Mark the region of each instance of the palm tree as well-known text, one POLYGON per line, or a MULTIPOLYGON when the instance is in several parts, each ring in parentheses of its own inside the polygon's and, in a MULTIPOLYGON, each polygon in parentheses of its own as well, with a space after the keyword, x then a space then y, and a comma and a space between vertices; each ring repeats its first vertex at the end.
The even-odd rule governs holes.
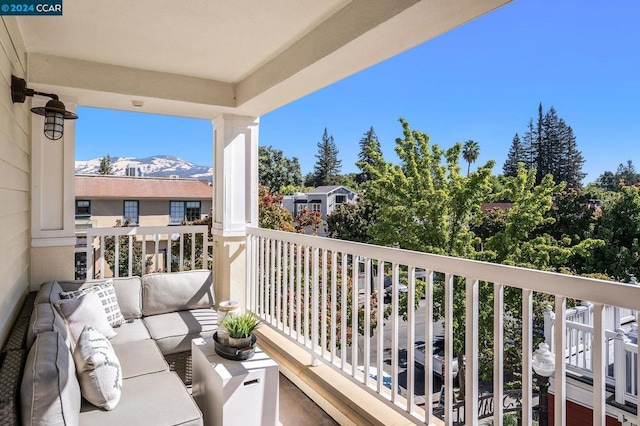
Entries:
POLYGON ((468 162, 468 166, 467 175, 468 177, 470 170, 470 165, 478 159, 479 155, 479 147, 478 143, 472 140, 469 140, 464 144, 462 152, 462 156, 464 160, 468 162))

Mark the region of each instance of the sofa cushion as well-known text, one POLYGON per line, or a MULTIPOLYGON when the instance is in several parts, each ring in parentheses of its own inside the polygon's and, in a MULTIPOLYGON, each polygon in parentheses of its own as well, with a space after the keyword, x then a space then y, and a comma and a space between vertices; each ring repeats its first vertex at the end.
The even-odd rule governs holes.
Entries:
POLYGON ((38 333, 27 359, 21 386, 21 410, 22 424, 27 425, 41 424, 46 425, 77 425, 81 403, 81 397, 80 388, 76 376, 75 365, 69 349, 61 335, 57 331, 38 333))
MULTIPOLYGON (((121 312, 125 319, 142 318, 142 290, 140 277, 134 276, 132 277, 127 277, 109 278, 113 283, 116 295, 121 312)), ((59 283, 63 291, 71 291, 80 289, 106 282, 106 279, 91 280, 61 281, 59 283)))
POLYGON ((114 287, 113 281, 110 279, 105 282, 90 286, 73 291, 59 293, 62 299, 73 299, 78 298, 90 292, 97 294, 101 301, 109 323, 113 327, 119 327, 125 320, 121 313, 114 287))
POLYGON ((75 345, 85 325, 88 325, 95 329, 108 338, 114 337, 116 333, 110 326, 105 312, 99 297, 94 293, 88 293, 76 299, 62 299, 54 305, 62 317, 67 323, 72 340, 75 345))
POLYGON ((110 339, 111 345, 117 345, 129 342, 152 339, 142 319, 136 319, 134 320, 129 320, 121 326, 117 328, 117 335, 110 339))
POLYGON ((212 309, 198 309, 196 310, 182 311, 146 317, 143 318, 149 332, 163 354, 166 355, 190 350, 192 339, 211 335, 217 328, 217 312, 212 309))
POLYGON ((122 388, 122 373, 120 363, 108 339, 89 326, 85 326, 80 336, 73 354, 74 360, 83 398, 91 403, 108 411, 116 407, 120 399, 122 388))
POLYGON ((169 425, 202 425, 202 416, 196 404, 176 374, 166 371, 157 373, 143 375, 134 377, 124 380, 121 401, 113 410, 106 412, 84 401, 80 411, 80 425, 100 426, 125 425, 152 425, 156 426, 169 425))
POLYGON ((35 304, 48 303, 53 303, 57 302, 60 298, 59 294, 63 291, 60 285, 57 281, 50 281, 41 285, 41 286, 36 296, 35 304))
POLYGON ((27 332, 27 350, 31 347, 37 334, 47 331, 58 331, 64 340, 67 341, 67 328, 65 322, 54 307, 54 306, 48 303, 36 304, 32 313, 27 332))
POLYGON ((207 270, 195 270, 168 274, 162 273, 147 274, 142 277, 143 300, 142 307, 144 316, 156 315, 171 312, 193 309, 208 308, 213 306, 215 302, 212 284, 211 272, 207 270))
POLYGON ((169 371, 169 367, 155 342, 150 339, 144 340, 134 341, 122 344, 113 344, 114 350, 120 362, 122 369, 122 375, 123 379, 164 371, 169 371))

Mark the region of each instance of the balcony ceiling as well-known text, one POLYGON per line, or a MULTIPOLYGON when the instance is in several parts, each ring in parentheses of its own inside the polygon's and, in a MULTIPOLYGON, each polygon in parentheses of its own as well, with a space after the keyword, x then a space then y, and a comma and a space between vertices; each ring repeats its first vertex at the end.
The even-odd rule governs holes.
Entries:
POLYGON ((25 45, 16 48, 27 53, 20 59, 26 62, 28 83, 37 89, 55 91, 83 105, 209 118, 221 112, 256 116, 263 114, 430 39, 508 2, 510 0, 393 0, 263 0, 192 0, 180 2, 173 0, 64 0, 63 17, 4 17, 9 25, 17 25, 25 45), (132 100, 144 100, 143 108, 132 107, 132 100))

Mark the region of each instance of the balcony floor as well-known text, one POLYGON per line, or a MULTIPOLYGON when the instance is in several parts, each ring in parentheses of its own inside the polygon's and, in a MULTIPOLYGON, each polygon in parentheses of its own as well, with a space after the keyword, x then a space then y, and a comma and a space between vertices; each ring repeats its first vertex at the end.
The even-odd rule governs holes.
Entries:
MULTIPOLYGON (((283 426, 288 426, 293 425, 298 426, 315 425, 339 425, 332 418, 289 380, 284 375, 280 374, 279 387, 279 424, 283 426)), ((190 384, 187 388, 191 394, 192 388, 190 384)))
POLYGON ((284 426, 295 425, 337 425, 337 423, 324 411, 309 398, 289 380, 284 375, 280 374, 279 391, 280 391, 279 414, 280 424, 284 426))

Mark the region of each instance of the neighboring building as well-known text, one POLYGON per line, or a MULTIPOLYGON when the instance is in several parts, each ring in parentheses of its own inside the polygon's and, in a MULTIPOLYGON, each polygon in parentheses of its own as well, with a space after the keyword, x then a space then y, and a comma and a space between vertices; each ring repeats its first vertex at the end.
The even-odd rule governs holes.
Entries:
POLYGON ((184 221, 189 222, 206 217, 211 212, 213 195, 212 188, 208 182, 190 179, 158 178, 93 175, 75 175, 75 221, 77 242, 76 257, 76 277, 81 278, 86 268, 86 258, 85 253, 87 228, 98 227, 114 227, 119 220, 123 224, 126 220, 137 226, 156 226, 181 225, 184 221))
POLYGON ((283 196, 283 207, 287 209, 295 218, 304 208, 308 208, 312 212, 320 212, 322 216, 323 226, 318 231, 318 235, 324 236, 327 216, 330 215, 337 206, 344 203, 354 203, 357 199, 357 193, 343 186, 336 185, 332 186, 321 186, 314 189, 307 193, 298 193, 292 196, 283 196))

